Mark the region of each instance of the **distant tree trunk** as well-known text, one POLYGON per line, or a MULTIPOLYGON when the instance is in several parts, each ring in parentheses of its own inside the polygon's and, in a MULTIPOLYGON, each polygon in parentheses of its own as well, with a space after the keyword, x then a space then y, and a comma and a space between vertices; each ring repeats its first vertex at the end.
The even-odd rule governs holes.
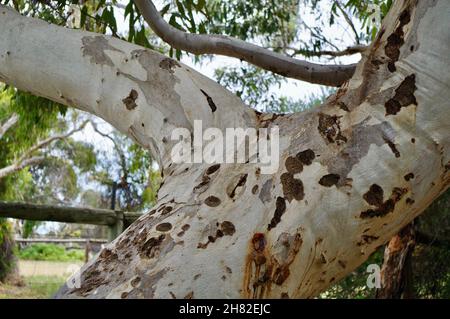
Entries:
POLYGON ((415 236, 414 223, 410 223, 391 239, 385 248, 384 257, 381 273, 381 288, 376 291, 376 298, 381 299, 388 299, 413 298, 414 294, 412 290, 412 265, 411 260, 415 245, 415 236))
MULTIPOLYGON (((345 276, 367 259, 374 250, 388 240, 423 211, 433 200, 448 188, 450 180, 449 102, 450 98, 450 30, 447 26, 450 13, 450 0, 425 1, 394 1, 378 35, 358 65, 352 78, 322 105, 306 112, 287 115, 262 114, 244 105, 240 99, 210 79, 182 64, 153 51, 111 37, 57 27, 46 22, 20 16, 12 10, 0 7, 0 80, 32 93, 97 114, 150 150, 162 169, 164 177, 154 209, 137 220, 127 230, 81 269, 81 287, 62 287, 57 296, 65 298, 184 298, 246 298, 312 297, 345 276), (224 136, 227 128, 279 128, 279 166, 275 173, 263 174, 261 163, 178 163, 170 156, 176 141, 170 140, 174 128, 184 128, 193 135, 196 120, 202 120, 203 130, 216 127, 224 136)), ((234 157, 235 149, 226 149, 227 155, 234 157)))

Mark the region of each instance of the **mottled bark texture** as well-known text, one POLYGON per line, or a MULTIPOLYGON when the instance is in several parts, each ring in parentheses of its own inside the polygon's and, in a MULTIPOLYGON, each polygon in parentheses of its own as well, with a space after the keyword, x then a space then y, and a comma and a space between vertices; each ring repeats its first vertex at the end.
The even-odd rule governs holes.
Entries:
POLYGON ((56 296, 62 298, 248 298, 312 297, 344 277, 424 210, 449 184, 450 62, 450 29, 435 25, 446 25, 450 11, 450 2, 446 0, 426 1, 395 1, 384 22, 381 31, 358 65, 353 77, 322 105, 306 112, 287 115, 260 114, 245 106, 240 100, 217 84, 182 64, 149 50, 108 37, 60 28, 32 19, 20 17, 10 10, 0 6, 0 79, 19 88, 97 114, 150 150, 162 165, 164 178, 157 205, 133 224, 80 271, 81 287, 63 287, 56 296), (193 120, 203 120, 203 128, 212 127, 280 127, 280 167, 273 175, 262 174, 260 164, 174 164, 170 157, 172 130, 178 126, 193 130, 193 120))

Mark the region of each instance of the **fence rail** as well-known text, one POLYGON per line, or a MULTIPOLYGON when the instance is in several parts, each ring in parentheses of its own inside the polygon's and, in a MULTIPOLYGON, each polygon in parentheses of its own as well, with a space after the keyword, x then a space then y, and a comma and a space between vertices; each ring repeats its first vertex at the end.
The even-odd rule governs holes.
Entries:
POLYGON ((29 244, 38 243, 45 243, 66 244, 84 244, 88 243, 103 244, 108 242, 108 240, 106 239, 90 239, 78 238, 68 239, 48 238, 15 238, 15 242, 19 243, 19 244, 23 243, 24 244, 31 243, 29 244))
POLYGON ((0 201, 0 217, 29 220, 61 222, 100 225, 109 226, 109 239, 112 240, 117 237, 120 233, 140 216, 140 213, 132 212, 126 212, 115 210, 62 206, 52 205, 42 205, 36 204, 0 201))

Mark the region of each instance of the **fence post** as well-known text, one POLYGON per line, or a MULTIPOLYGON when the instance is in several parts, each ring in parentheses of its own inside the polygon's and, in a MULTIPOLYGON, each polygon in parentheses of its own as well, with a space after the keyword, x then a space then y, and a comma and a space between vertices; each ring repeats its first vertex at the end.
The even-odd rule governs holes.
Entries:
POLYGON ((109 226, 109 241, 112 241, 122 233, 124 229, 124 213, 121 211, 115 211, 116 217, 116 221, 113 225, 109 226))

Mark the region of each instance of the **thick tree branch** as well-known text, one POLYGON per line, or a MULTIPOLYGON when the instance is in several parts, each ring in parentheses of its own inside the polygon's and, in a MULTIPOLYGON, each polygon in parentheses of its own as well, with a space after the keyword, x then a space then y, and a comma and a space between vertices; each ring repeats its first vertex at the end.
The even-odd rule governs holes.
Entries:
POLYGON ((332 86, 339 86, 351 78, 355 69, 355 65, 330 65, 316 64, 292 58, 244 41, 221 35, 203 35, 186 33, 175 28, 168 24, 161 16, 151 0, 133 0, 141 13, 154 32, 166 42, 175 48, 196 54, 215 54, 233 57, 243 60, 262 68, 284 76, 313 83, 332 86))
POLYGON ((18 122, 19 118, 17 114, 14 114, 6 120, 0 127, 0 140, 6 132, 13 126, 18 122))
POLYGON ((30 93, 98 115, 143 146, 151 151, 153 157, 163 169, 172 164, 170 153, 175 141, 171 142, 171 135, 174 128, 183 128, 193 130, 194 120, 202 120, 203 128, 214 127, 218 128, 255 126, 257 115, 236 96, 215 82, 192 69, 157 52, 108 36, 59 27, 37 19, 23 17, 10 8, 0 5, 0 28, 7 31, 0 33, 0 80, 30 93), (17 30, 23 30, 18 39, 17 30))

